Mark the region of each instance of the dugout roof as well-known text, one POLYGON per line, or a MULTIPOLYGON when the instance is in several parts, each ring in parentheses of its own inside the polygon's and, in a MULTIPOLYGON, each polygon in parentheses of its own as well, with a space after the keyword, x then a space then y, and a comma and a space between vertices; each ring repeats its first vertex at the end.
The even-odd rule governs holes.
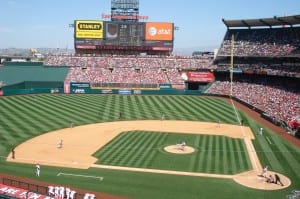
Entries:
POLYGON ((237 20, 228 20, 222 19, 223 23, 228 27, 226 28, 236 28, 245 27, 249 28, 254 27, 264 27, 283 26, 289 26, 291 27, 295 25, 300 25, 300 15, 292 15, 294 16, 289 16, 279 17, 275 16, 272 18, 251 19, 237 20))

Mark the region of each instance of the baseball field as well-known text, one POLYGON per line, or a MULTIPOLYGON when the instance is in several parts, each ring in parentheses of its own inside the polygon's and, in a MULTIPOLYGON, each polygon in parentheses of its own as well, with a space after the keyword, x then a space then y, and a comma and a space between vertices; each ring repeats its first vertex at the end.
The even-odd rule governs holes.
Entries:
POLYGON ((156 96, 102 95, 26 95, 0 98, 0 149, 1 163, 0 172, 41 181, 51 184, 59 184, 87 190, 106 193, 131 198, 233 198, 284 198, 295 189, 300 189, 300 149, 279 136, 271 129, 254 119, 227 100, 219 98, 192 96, 156 96), (268 165, 269 174, 276 173, 280 175, 285 186, 266 183, 264 178, 258 176, 264 165, 268 165), (37 162, 41 164, 41 177, 34 176, 34 166, 37 162), (187 142, 187 147, 183 150, 177 145, 183 141, 187 142), (15 159, 11 158, 11 148, 15 148, 15 159), (59 140, 63 140, 62 148, 56 148, 59 140), (263 135, 259 135, 258 131, 260 127, 264 128, 263 135), (243 120, 244 126, 239 122, 243 120))

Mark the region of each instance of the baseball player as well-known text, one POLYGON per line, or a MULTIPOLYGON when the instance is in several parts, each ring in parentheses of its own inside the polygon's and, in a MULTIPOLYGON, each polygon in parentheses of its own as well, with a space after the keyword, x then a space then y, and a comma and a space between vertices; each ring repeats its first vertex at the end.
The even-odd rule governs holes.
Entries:
POLYGON ((63 140, 61 139, 57 145, 57 148, 60 149, 62 148, 63 144, 63 140))
POLYGON ((36 173, 35 171, 36 175, 37 176, 39 177, 40 175, 40 166, 38 162, 36 165, 36 173))
POLYGON ((15 159, 15 151, 14 146, 11 151, 12 155, 12 159, 15 159))
POLYGON ((259 130, 259 134, 262 135, 263 134, 263 130, 262 126, 259 130))
POLYGON ((165 114, 163 112, 161 115, 161 119, 162 121, 165 120, 165 114))
POLYGON ((266 174, 268 170, 268 166, 266 165, 263 169, 261 175, 262 177, 266 177, 266 174))

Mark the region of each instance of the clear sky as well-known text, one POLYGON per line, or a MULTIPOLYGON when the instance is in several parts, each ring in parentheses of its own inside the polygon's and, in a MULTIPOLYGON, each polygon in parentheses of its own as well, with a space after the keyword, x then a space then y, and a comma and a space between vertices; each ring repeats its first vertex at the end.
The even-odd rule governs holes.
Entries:
MULTIPOLYGON (((244 19, 267 18, 275 16, 283 16, 296 15, 300 14, 300 0, 139 0, 140 15, 149 17, 148 21, 167 22, 172 22, 180 29, 175 32, 174 51, 191 50, 211 50, 218 48, 226 32, 226 28, 221 19, 244 19)), ((111 4, 110 0, 0 0, 0 48, 73 48, 73 29, 68 27, 77 19, 101 20, 101 13, 110 14, 110 10, 111 4)))

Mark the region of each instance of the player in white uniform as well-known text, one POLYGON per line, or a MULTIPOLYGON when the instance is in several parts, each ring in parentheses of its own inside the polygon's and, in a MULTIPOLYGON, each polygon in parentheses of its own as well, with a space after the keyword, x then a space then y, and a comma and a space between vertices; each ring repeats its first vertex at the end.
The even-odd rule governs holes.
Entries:
POLYGON ((36 165, 36 173, 35 171, 36 175, 37 176, 39 177, 40 175, 40 166, 38 162, 36 165))

